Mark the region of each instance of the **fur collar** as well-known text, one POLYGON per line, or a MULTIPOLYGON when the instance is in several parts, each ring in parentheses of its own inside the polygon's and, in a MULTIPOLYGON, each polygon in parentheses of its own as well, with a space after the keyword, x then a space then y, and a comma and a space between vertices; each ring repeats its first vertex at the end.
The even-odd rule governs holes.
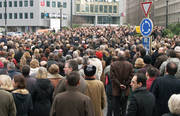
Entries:
POLYGON ((14 93, 25 94, 29 94, 29 91, 26 89, 17 89, 11 92, 14 93))

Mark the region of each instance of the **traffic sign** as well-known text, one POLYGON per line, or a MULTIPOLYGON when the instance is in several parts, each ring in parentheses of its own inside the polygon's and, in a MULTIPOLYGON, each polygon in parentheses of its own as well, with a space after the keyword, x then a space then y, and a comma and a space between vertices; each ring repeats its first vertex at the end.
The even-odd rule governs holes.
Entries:
POLYGON ((152 3, 153 2, 145 2, 141 3, 141 6, 143 10, 146 17, 148 16, 152 3))
POLYGON ((148 18, 144 18, 141 22, 140 27, 141 34, 146 37, 150 35, 152 32, 153 28, 153 24, 152 20, 148 18))
POLYGON ((142 39, 142 43, 144 47, 145 48, 147 53, 150 51, 150 37, 143 37, 142 39))

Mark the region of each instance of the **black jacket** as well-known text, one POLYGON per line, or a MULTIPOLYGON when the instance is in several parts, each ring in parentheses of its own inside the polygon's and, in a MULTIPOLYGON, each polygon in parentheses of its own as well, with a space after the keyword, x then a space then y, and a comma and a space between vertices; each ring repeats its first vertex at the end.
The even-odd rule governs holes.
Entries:
POLYGON ((141 88, 136 89, 133 93, 132 97, 131 97, 129 106, 128 107, 126 116, 155 116, 153 115, 155 112, 155 98, 153 94, 148 91, 147 91, 145 87, 141 87, 141 88))
POLYGON ((33 107, 31 95, 26 89, 18 89, 13 91, 12 92, 12 93, 15 103, 17 111, 17 112, 16 116, 29 116, 29 114, 33 109, 33 107))
POLYGON ((51 106, 52 102, 53 87, 50 81, 51 80, 45 79, 37 79, 36 82, 34 93, 32 97, 33 99, 33 103, 34 109, 32 113, 31 112, 31 116, 49 116, 51 106))
POLYGON ((169 113, 168 105, 168 101, 171 95, 174 94, 180 94, 180 80, 178 80, 175 76, 169 75, 165 75, 164 77, 160 77, 155 80, 154 81, 152 85, 151 84, 150 93, 151 91, 154 95, 156 99, 156 106, 157 112, 157 116, 160 116, 166 113, 169 113))

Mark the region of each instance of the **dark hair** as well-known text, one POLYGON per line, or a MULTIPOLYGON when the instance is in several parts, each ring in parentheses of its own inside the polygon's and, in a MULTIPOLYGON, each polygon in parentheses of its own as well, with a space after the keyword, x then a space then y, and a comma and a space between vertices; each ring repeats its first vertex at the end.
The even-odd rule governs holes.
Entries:
POLYGON ((166 66, 166 70, 169 75, 173 75, 174 76, 176 74, 177 70, 177 65, 173 62, 169 62, 166 66))
POLYGON ((14 77, 14 81, 17 85, 17 89, 22 89, 26 88, 26 86, 25 79, 23 75, 19 74, 20 75, 15 75, 14 77))
POLYGON ((143 58, 146 54, 146 49, 144 48, 140 48, 141 58, 143 58))
POLYGON ((141 83, 140 82, 142 83, 142 87, 146 87, 146 76, 142 73, 138 73, 134 74, 137 76, 137 83, 141 83))
POLYGON ((68 76, 67 74, 66 80, 67 78, 68 85, 73 86, 77 86, 77 83, 78 85, 80 78, 80 74, 76 71, 71 72, 68 76))
POLYGON ((72 71, 78 71, 78 62, 77 64, 76 60, 69 60, 67 61, 69 68, 72 68, 72 71))
POLYGON ((155 68, 151 66, 152 67, 148 67, 146 72, 147 72, 151 79, 152 76, 153 77, 157 76, 157 72, 156 68, 155 68))
POLYGON ((28 76, 30 72, 30 67, 28 65, 24 65, 22 68, 22 71, 21 71, 24 77, 28 76))
POLYGON ((176 53, 173 49, 169 49, 167 52, 167 56, 172 57, 170 58, 175 58, 176 57, 176 53))

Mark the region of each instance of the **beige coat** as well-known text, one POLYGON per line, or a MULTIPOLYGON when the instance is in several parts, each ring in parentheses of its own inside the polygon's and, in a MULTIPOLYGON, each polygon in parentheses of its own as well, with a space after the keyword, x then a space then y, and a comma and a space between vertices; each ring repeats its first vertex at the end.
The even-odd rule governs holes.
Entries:
POLYGON ((106 104, 106 96, 104 86, 102 82, 98 80, 86 80, 87 84, 86 94, 85 92, 85 94, 91 98, 93 105, 95 113, 95 116, 103 116, 103 110, 106 104))

